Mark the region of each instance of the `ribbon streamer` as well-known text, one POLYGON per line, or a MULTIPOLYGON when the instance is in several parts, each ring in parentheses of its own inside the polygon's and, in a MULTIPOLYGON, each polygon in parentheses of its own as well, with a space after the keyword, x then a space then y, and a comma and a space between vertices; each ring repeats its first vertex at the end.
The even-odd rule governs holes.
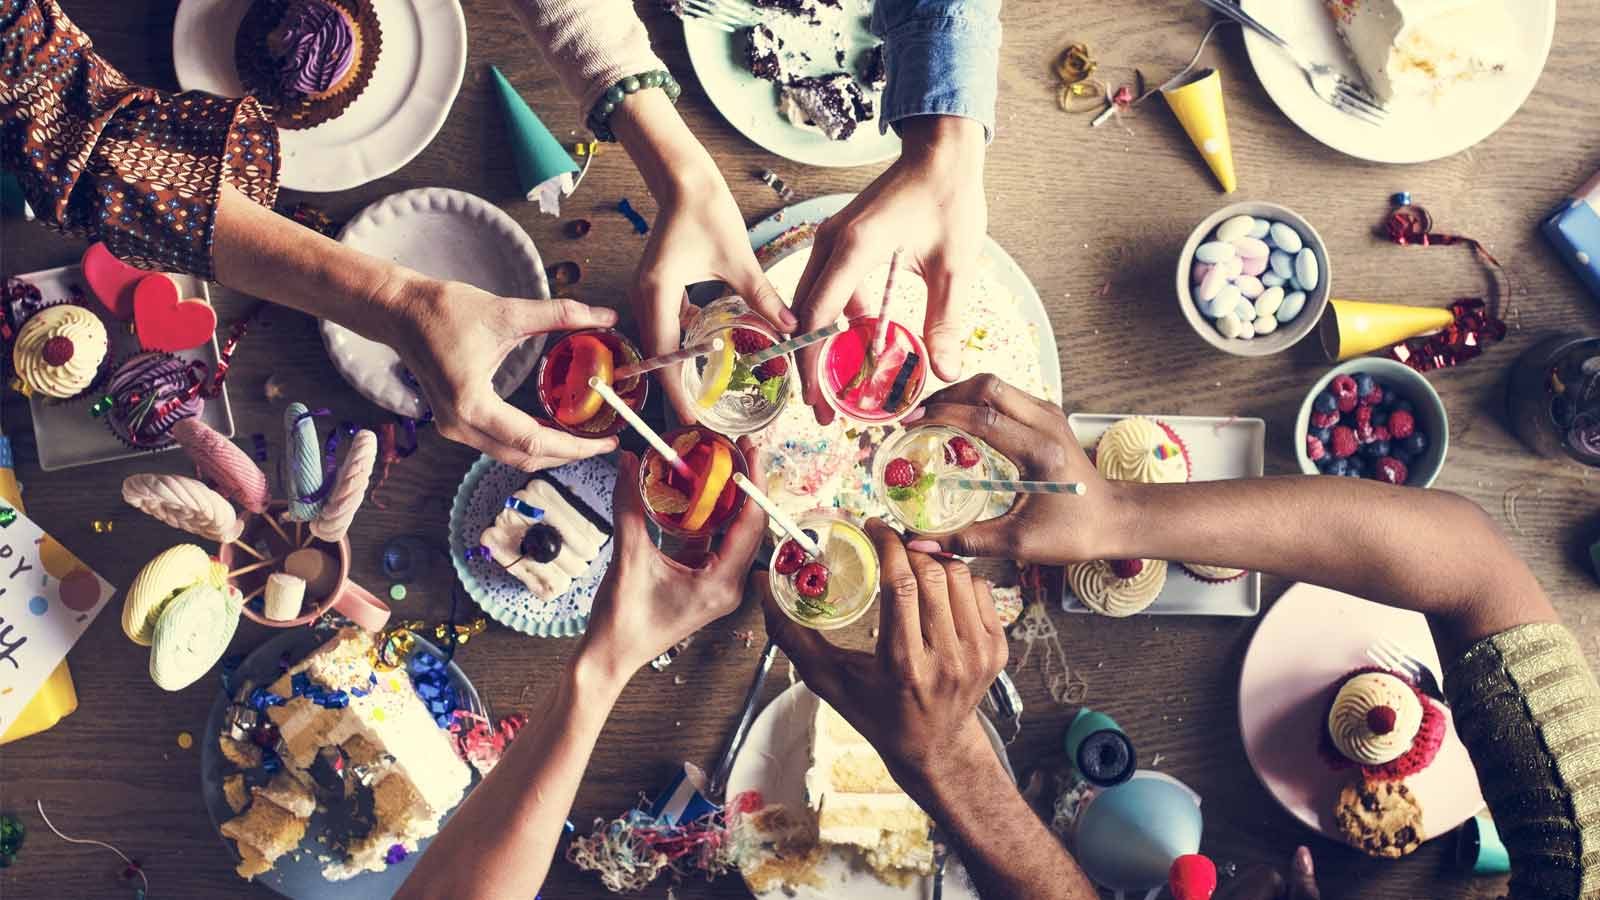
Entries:
POLYGON ((1433 219, 1425 208, 1415 203, 1402 203, 1395 206, 1382 223, 1380 233, 1395 245, 1421 247, 1467 245, 1491 275, 1491 293, 1487 303, 1481 298, 1460 298, 1449 306, 1456 321, 1439 332, 1409 339, 1389 348, 1389 356, 1421 372, 1456 366, 1479 356, 1485 347, 1504 338, 1508 328, 1500 316, 1501 278, 1510 279, 1502 265, 1479 240, 1465 235, 1435 232, 1433 219))

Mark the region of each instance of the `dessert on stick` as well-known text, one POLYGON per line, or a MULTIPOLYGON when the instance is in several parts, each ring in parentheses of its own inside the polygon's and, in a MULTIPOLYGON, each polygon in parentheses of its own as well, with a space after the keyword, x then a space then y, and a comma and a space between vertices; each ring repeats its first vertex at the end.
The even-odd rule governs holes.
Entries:
POLYGON ((298 523, 309 521, 317 517, 323 504, 325 473, 312 412, 302 403, 294 402, 289 404, 284 413, 287 470, 283 475, 284 487, 289 496, 286 517, 298 523))
POLYGON ((378 442, 376 434, 369 429, 361 429, 352 437, 348 451, 337 471, 333 486, 316 518, 309 525, 311 535, 333 544, 343 539, 364 499, 377 458, 378 442))
MULTIPOLYGON (((243 529, 231 504, 219 494, 195 479, 169 474, 141 474, 130 476, 123 481, 122 496, 126 503, 167 524, 206 539, 224 543, 236 541, 243 529)), ((253 549, 240 545, 253 555, 260 556, 253 549)))
POLYGON ((238 446, 198 419, 191 417, 178 422, 171 430, 172 436, 190 457, 202 475, 214 483, 219 492, 255 514, 264 512, 270 500, 267 477, 257 464, 238 446))

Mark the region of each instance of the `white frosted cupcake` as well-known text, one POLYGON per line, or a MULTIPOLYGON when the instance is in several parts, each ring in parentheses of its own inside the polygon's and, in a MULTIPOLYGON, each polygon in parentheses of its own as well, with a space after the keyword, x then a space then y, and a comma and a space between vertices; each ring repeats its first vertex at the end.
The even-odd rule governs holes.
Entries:
POLYGON ((1095 447, 1095 462, 1100 473, 1107 479, 1148 483, 1184 483, 1190 478, 1190 463, 1187 449, 1182 440, 1166 425, 1150 418, 1135 416, 1120 420, 1107 429, 1095 447))
POLYGON ((95 313, 84 307, 68 304, 45 307, 27 320, 19 331, 13 351, 13 363, 18 376, 30 391, 55 399, 69 399, 86 391, 96 379, 109 349, 108 334, 104 324, 95 313))
POLYGON ((1168 565, 1165 560, 1099 560, 1069 565, 1066 570, 1068 584, 1074 596, 1094 612, 1111 617, 1127 617, 1143 611, 1157 599, 1167 579, 1168 565))

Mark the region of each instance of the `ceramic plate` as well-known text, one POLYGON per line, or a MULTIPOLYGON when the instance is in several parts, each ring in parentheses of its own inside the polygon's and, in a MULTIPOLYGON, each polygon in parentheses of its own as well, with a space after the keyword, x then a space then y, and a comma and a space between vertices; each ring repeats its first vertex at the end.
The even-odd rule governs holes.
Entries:
MULTIPOLYGON (((1261 477, 1264 470, 1265 422, 1259 418, 1156 416, 1175 431, 1189 450, 1193 481, 1203 481, 1261 477)), ((1260 573, 1248 573, 1242 578, 1222 584, 1203 583, 1174 563, 1169 568, 1167 583, 1152 605, 1142 614, 1173 615, 1252 616, 1260 612, 1260 573)), ((1081 444, 1088 449, 1096 444, 1106 429, 1128 415, 1071 414, 1068 422, 1081 444)), ((1067 612, 1092 613, 1067 591, 1061 605, 1067 612)))
MULTIPOLYGON (((297 848, 279 859, 273 869, 253 880, 292 900, 382 900, 396 893, 432 840, 419 841, 419 851, 380 872, 368 872, 343 881, 330 881, 322 876, 319 855, 331 855, 327 844, 317 843, 316 836, 324 833, 325 813, 314 813, 305 837, 297 848)), ((195 736, 201 747, 201 793, 214 829, 235 816, 223 794, 223 778, 234 769, 222 756, 216 737, 225 729, 226 710, 231 701, 228 691, 218 691, 203 733, 195 736)), ((323 637, 308 627, 281 632, 253 651, 233 673, 231 683, 237 687, 246 678, 264 686, 279 677, 281 658, 301 660, 323 642, 323 637)), ((464 700, 464 706, 488 718, 488 712, 474 687, 453 661, 448 666, 450 681, 464 700)), ((424 650, 443 656, 437 648, 419 636, 414 653, 424 650)), ((222 837, 234 861, 239 860, 233 841, 222 837)), ((468 794, 481 779, 474 768, 468 794)), ((444 816, 440 826, 447 822, 454 810, 444 816)), ((240 893, 245 891, 241 880, 240 893)))
MULTIPOLYGON (((506 213, 476 195, 450 189, 426 188, 395 193, 368 206, 345 226, 338 239, 355 249, 408 266, 428 276, 470 284, 503 297, 549 300, 550 293, 540 254, 524 230, 506 213)), ((420 419, 427 410, 419 393, 405 379, 399 358, 393 350, 326 319, 321 324, 324 341, 337 371, 356 389, 375 404, 401 415, 420 419)), ((503 398, 515 390, 532 371, 544 346, 545 335, 536 335, 511 352, 494 377, 493 387, 503 398)))
MULTIPOLYGON (((1461 85, 1442 98, 1397 98, 1385 123, 1376 126, 1336 110, 1316 97, 1298 66, 1267 40, 1245 28, 1245 42, 1254 70, 1267 93, 1289 119, 1318 141, 1354 157, 1384 163, 1418 163, 1456 154, 1488 138, 1514 115, 1534 89, 1552 45, 1556 14, 1556 0, 1509 0, 1517 33, 1507 36, 1514 63, 1505 73, 1461 85)), ((1358 83, 1364 83, 1321 0, 1242 0, 1243 8, 1314 61, 1340 68, 1358 83)))
MULTIPOLYGON (((459 487, 452 507, 449 538, 451 562, 468 594, 495 620, 523 634, 544 637, 569 637, 584 633, 595 592, 609 566, 616 543, 608 539, 593 562, 565 594, 554 598, 540 598, 491 559, 465 561, 465 549, 479 545, 479 538, 504 508, 505 499, 528 483, 532 475, 502 464, 484 455, 471 467, 459 487)), ((593 457, 544 472, 565 486, 605 520, 610 521, 618 470, 610 457, 593 457)))
MULTIPOLYGON (((686 46, 697 78, 718 111, 747 138, 772 153, 801 164, 826 167, 858 166, 881 162, 899 155, 900 142, 893 129, 881 134, 876 119, 859 124, 854 134, 845 141, 831 141, 819 132, 794 126, 778 110, 779 89, 771 82, 754 77, 745 66, 746 39, 743 33, 728 33, 690 18, 683 22, 686 46)), ((813 32, 828 45, 809 48, 813 62, 797 72, 803 76, 843 70, 856 75, 861 55, 880 42, 868 29, 868 6, 861 0, 844 0, 845 59, 839 66, 824 28, 785 28, 785 36, 803 41, 813 32)), ((775 19, 798 20, 786 13, 770 11, 765 14, 775 19)), ((879 109, 882 105, 875 92, 868 92, 879 109)))
MULTIPOLYGON (((1353 669, 1371 664, 1364 652, 1386 632, 1439 674, 1439 657, 1423 614, 1400 610, 1309 584, 1295 584, 1262 619, 1251 640, 1242 667, 1239 692, 1240 727, 1249 762, 1264 785, 1284 809, 1307 826, 1337 841, 1341 840, 1333 816, 1337 796, 1352 771, 1334 772, 1319 754, 1318 745, 1332 683, 1353 669)), ((1474 769, 1452 721, 1438 756, 1430 766, 1406 781, 1423 807, 1424 838, 1435 838, 1455 829, 1485 806, 1474 769)))
MULTIPOLYGON (((33 394, 29 403, 40 467, 49 472, 73 467, 159 453, 178 447, 175 443, 166 448, 134 450, 117 439, 103 421, 90 415, 91 398, 85 397, 70 401, 56 401, 33 394)), ((67 266, 16 276, 38 287, 46 304, 71 297, 73 286, 81 288, 90 298, 86 307, 100 314, 103 308, 90 296, 78 266, 67 266)), ((126 323, 102 316, 107 325, 111 366, 142 351, 126 323)), ((234 435, 234 424, 225 384, 219 396, 207 400, 199 419, 228 438, 234 435)), ((173 355, 205 364, 207 373, 213 370, 218 359, 218 346, 214 336, 205 345, 173 355)), ((170 274, 184 297, 210 299, 206 283, 187 275, 170 274)), ((13 321, 21 320, 13 309, 13 321)))
MULTIPOLYGON (((351 189, 395 172, 416 157, 441 129, 461 85, 467 53, 467 28, 458 0, 370 0, 382 31, 382 47, 370 83, 340 116, 313 128, 279 131, 282 153, 281 186, 299 191, 328 192, 351 189)), ((182 0, 173 25, 173 57, 178 83, 185 90, 199 90, 232 98, 245 94, 234 64, 235 34, 252 0, 182 0)))
MULTIPOLYGON (((759 713, 732 768, 726 790, 727 798, 754 789, 769 803, 779 803, 797 811, 805 808, 804 774, 809 766, 810 743, 809 730, 819 699, 802 683, 796 683, 780 694, 759 713)), ((902 888, 886 884, 837 853, 832 853, 818 866, 817 873, 827 886, 823 891, 807 886, 796 887, 792 893, 779 889, 757 897, 820 900, 847 896, 853 900, 921 900, 931 895, 932 878, 918 878, 902 888)), ((976 900, 978 895, 958 858, 952 853, 946 872, 943 895, 951 900, 976 900)), ((1008 773, 1015 777, 1000 737, 985 715, 977 716, 1008 773)))

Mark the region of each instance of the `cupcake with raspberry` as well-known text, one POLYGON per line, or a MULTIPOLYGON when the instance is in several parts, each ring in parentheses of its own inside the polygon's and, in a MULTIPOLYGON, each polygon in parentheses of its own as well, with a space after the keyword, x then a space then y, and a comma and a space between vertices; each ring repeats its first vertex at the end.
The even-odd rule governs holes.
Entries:
POLYGON ((58 400, 75 398, 88 390, 99 377, 109 349, 108 331, 99 316, 83 306, 64 303, 43 308, 26 320, 17 335, 13 350, 13 368, 25 388, 32 393, 58 400))
POLYGON ((201 414, 205 402, 194 389, 199 376, 194 364, 167 353, 148 352, 133 356, 116 369, 107 386, 103 416, 109 429, 122 442, 132 449, 162 449, 176 442, 169 432, 177 422, 201 414))
POLYGON ((1365 666, 1346 675, 1335 684, 1321 733, 1321 750, 1334 769, 1357 767, 1368 780, 1400 780, 1423 770, 1436 759, 1446 733, 1445 713, 1411 681, 1389 670, 1365 666))
POLYGON ((1184 562, 1179 564, 1181 571, 1192 578, 1207 584, 1223 584, 1237 580, 1247 574, 1245 569, 1184 562))
POLYGON ((1098 471, 1107 479, 1151 483, 1182 483, 1189 480, 1192 468, 1188 450, 1181 438, 1166 424, 1150 418, 1135 416, 1120 420, 1107 429, 1095 446, 1094 457, 1098 471))
POLYGON ((274 121, 284 129, 311 128, 338 116, 362 93, 372 76, 381 46, 381 34, 370 0, 255 0, 246 13, 235 39, 235 61, 243 84, 272 110, 274 121))
POLYGON ((1128 617, 1144 611, 1157 599, 1167 580, 1168 564, 1162 560, 1127 559, 1123 560, 1097 560, 1066 566, 1067 583, 1073 595, 1093 612, 1111 617, 1128 617))

